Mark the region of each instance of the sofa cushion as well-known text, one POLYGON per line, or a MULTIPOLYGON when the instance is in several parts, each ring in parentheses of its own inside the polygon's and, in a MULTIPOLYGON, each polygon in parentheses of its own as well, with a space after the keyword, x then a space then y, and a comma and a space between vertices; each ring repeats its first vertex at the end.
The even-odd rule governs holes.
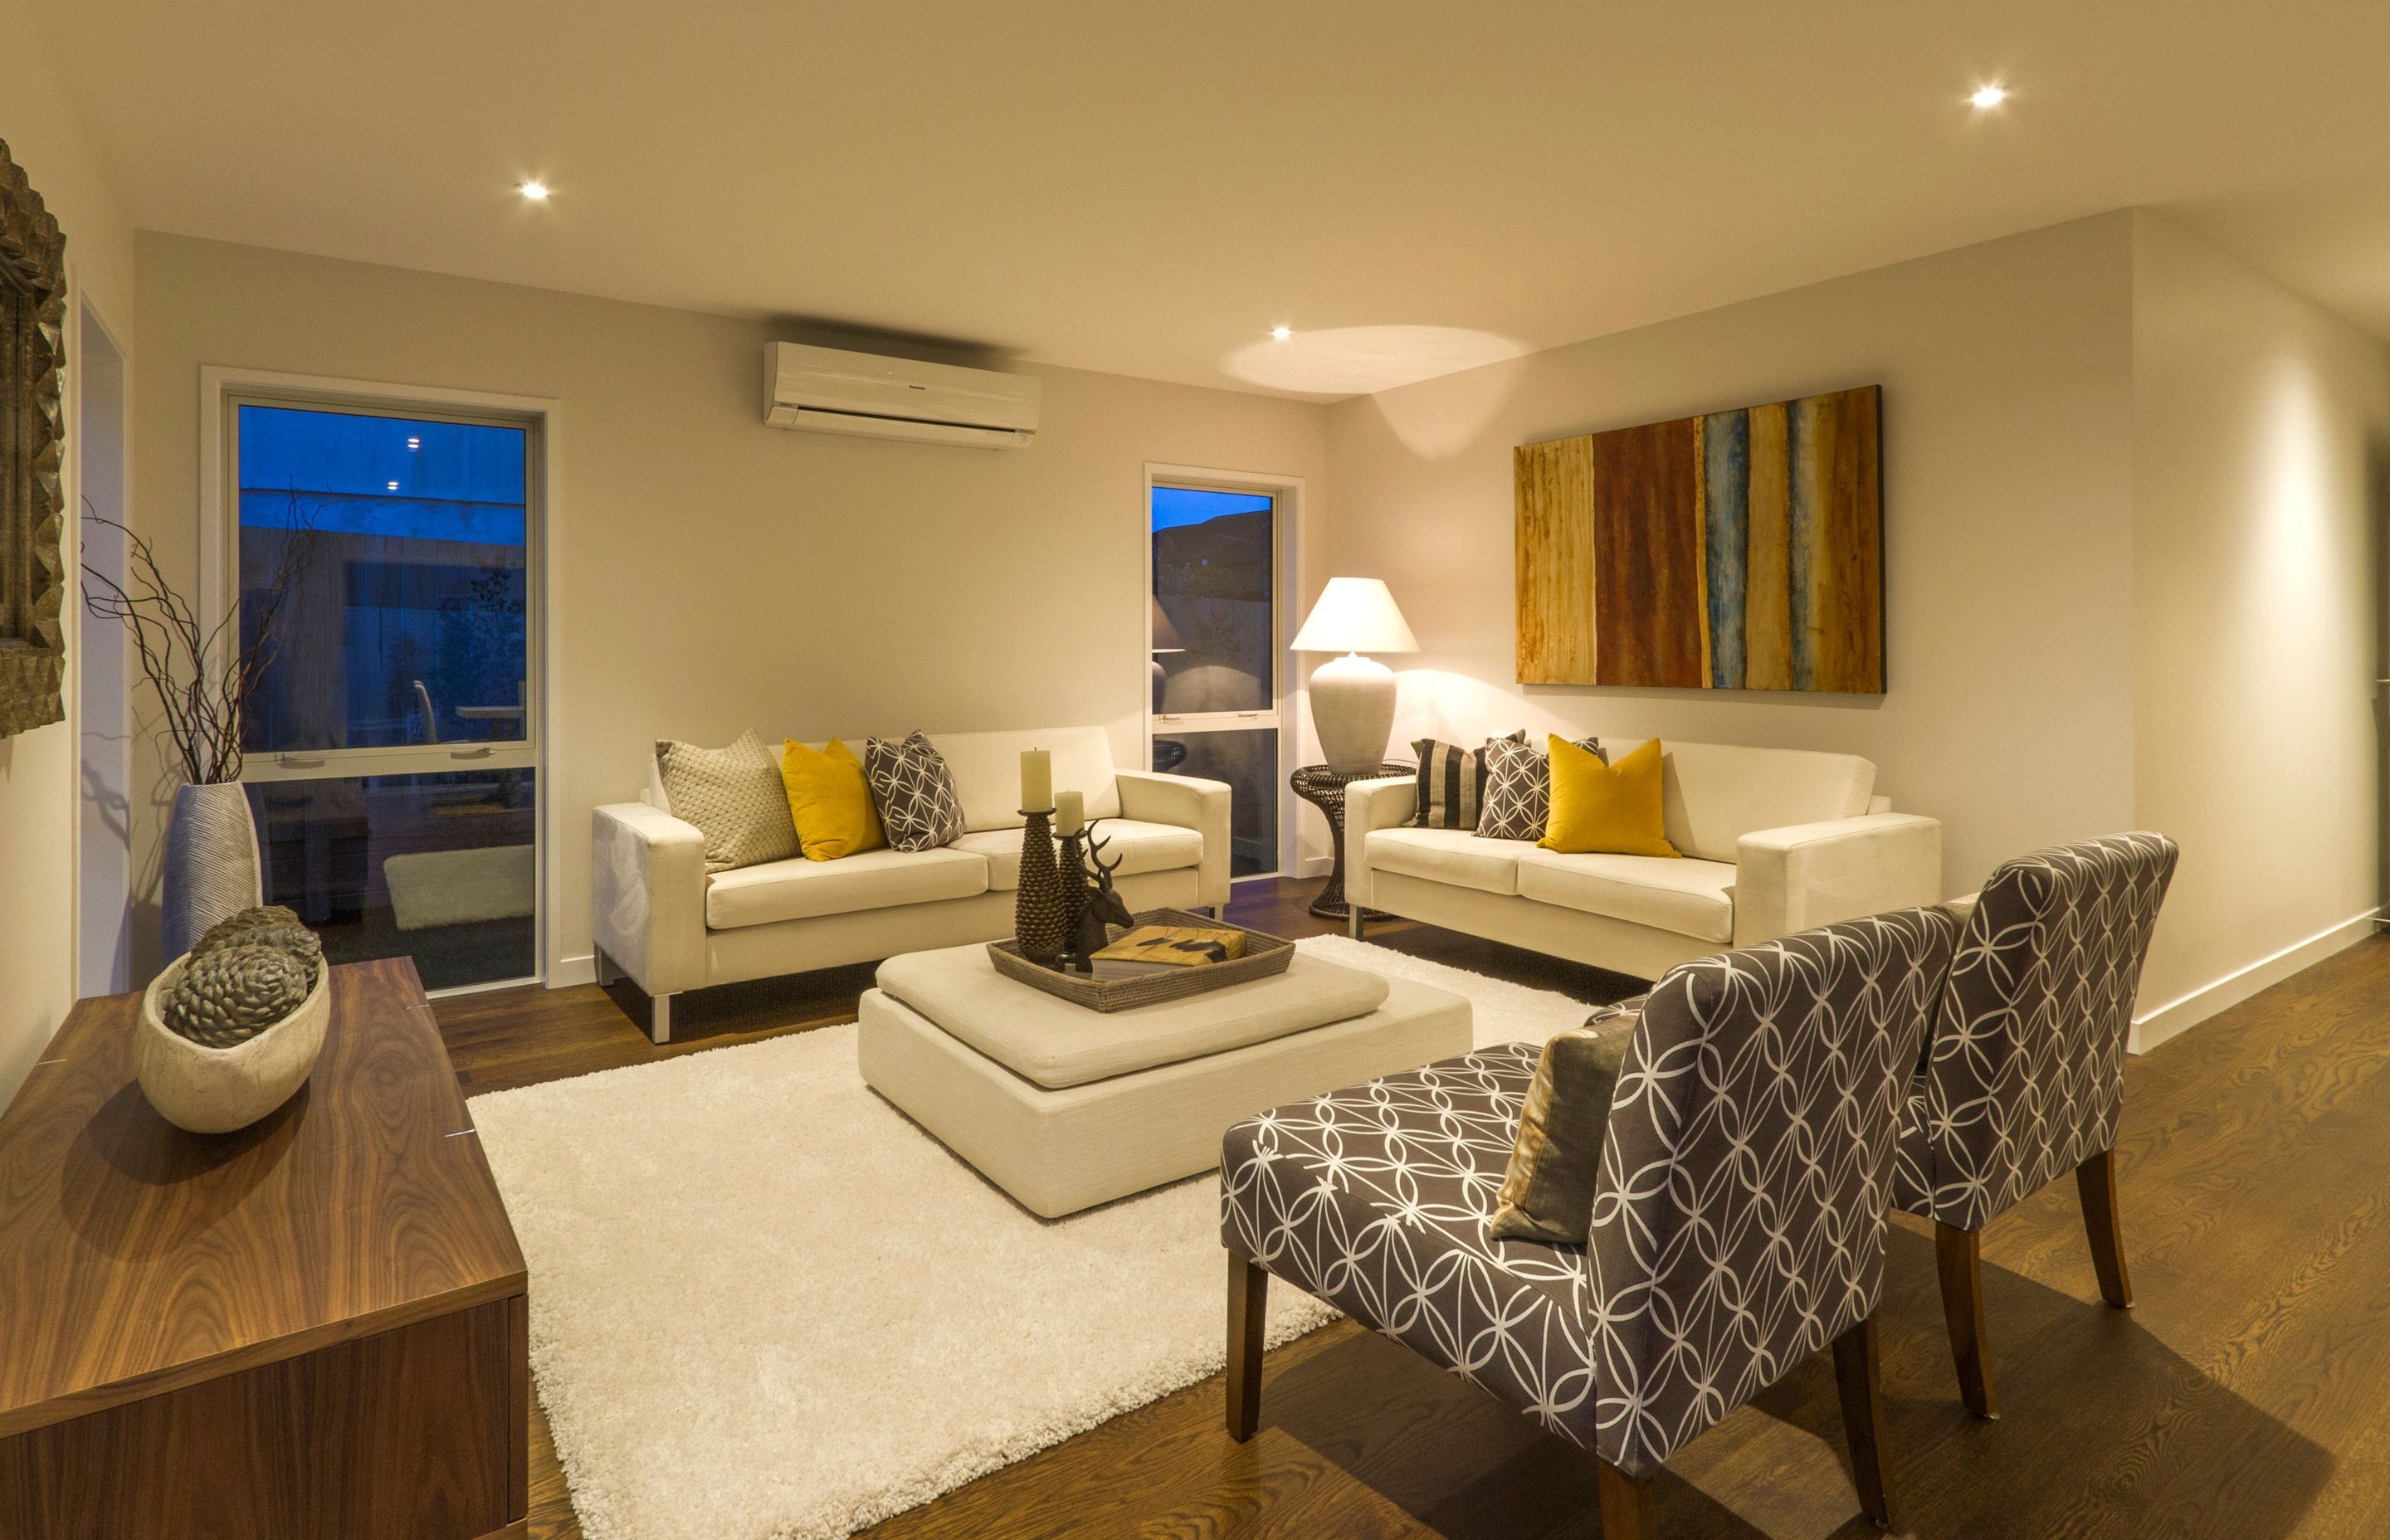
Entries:
POLYGON ((879 849, 828 862, 789 859, 713 875, 705 896, 707 926, 721 930, 971 896, 987 891, 988 862, 977 853, 944 847, 917 852, 879 849))
POLYGON ((1869 810, 1877 768, 1871 762, 1855 755, 1665 740, 1664 744, 1664 821, 1666 839, 1683 854, 1718 862, 1735 862, 1739 839, 1751 832, 1861 815, 1869 810))
POLYGON ((906 954, 885 961, 878 971, 878 987, 965 1044, 1037 1084, 1058 1089, 1217 1054, 1370 1014, 1386 1000, 1390 988, 1384 977, 1297 954, 1284 973, 1162 1004, 1110 1013, 1096 1013, 997 974, 983 944, 906 954))
POLYGON ((1517 891, 1521 897, 1638 923, 1702 940, 1728 943, 1733 938, 1733 892, 1738 869, 1730 863, 1678 858, 1595 853, 1569 854, 1530 847, 1517 864, 1517 891))
POLYGON ((916 731, 901 741, 867 738, 864 764, 873 803, 887 844, 906 853, 945 846, 967 828, 959 799, 948 764, 922 733, 916 731))
MULTIPOLYGON (((1198 866, 1202 855, 1202 840, 1199 831, 1176 826, 1107 817, 1095 832, 1106 841, 1104 860, 1120 860, 1116 877, 1198 866)), ((1022 831, 1018 828, 978 831, 959 837, 949 848, 983 855, 989 866, 988 887, 993 891, 1010 892, 1018 889, 1022 831)))
POLYGON ((1052 787, 1083 792, 1086 816, 1110 818, 1121 812, 1109 733, 1102 726, 932 734, 929 740, 945 759, 961 801, 965 828, 971 831, 1022 827, 1020 755, 1024 750, 1043 748, 1050 754, 1052 787))
POLYGON ((1397 827, 1370 831, 1366 838, 1370 867, 1503 895, 1518 893, 1518 872, 1522 855, 1536 849, 1531 841, 1485 838, 1471 830, 1397 827))
POLYGON ((655 756, 673 815, 697 828, 703 838, 705 869, 714 873, 797 856, 800 846, 777 758, 751 729, 725 750, 710 750, 669 739, 656 742, 655 756))

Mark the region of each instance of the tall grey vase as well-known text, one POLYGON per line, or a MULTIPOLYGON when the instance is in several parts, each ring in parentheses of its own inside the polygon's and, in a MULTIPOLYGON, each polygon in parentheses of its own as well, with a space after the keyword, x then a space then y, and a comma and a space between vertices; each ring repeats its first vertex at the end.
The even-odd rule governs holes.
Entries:
POLYGON ((163 870, 163 955, 169 959, 185 954, 208 928, 232 914, 263 902, 260 857, 255 828, 245 789, 238 783, 186 784, 176 793, 168 826, 163 870))

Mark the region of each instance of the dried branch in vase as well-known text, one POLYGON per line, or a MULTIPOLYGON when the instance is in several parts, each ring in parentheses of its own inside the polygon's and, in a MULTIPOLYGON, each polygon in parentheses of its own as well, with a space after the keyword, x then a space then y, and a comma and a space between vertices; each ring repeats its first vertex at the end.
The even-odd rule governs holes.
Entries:
POLYGON ((86 605, 94 616, 122 622, 132 639, 142 672, 157 696, 185 776, 194 786, 237 781, 244 765, 243 723, 249 704, 278 650, 285 606, 313 557, 316 529, 293 495, 289 538, 284 539, 273 576, 211 627, 166 579, 151 545, 124 524, 98 515, 87 499, 84 502, 84 522, 117 531, 125 543, 126 572, 122 581, 84 565, 86 605), (244 611, 255 631, 245 645, 241 635, 244 611))

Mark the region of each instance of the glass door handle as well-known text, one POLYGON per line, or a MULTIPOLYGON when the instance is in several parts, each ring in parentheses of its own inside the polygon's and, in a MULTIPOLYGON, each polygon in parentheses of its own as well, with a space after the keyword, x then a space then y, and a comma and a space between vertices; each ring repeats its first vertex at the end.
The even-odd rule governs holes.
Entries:
POLYGON ((489 757, 495 751, 487 745, 470 749, 459 749, 452 750, 450 755, 451 759, 477 759, 489 757))
POLYGON ((294 769, 321 767, 327 763, 322 757, 307 758, 286 753, 276 755, 276 762, 278 767, 294 769))

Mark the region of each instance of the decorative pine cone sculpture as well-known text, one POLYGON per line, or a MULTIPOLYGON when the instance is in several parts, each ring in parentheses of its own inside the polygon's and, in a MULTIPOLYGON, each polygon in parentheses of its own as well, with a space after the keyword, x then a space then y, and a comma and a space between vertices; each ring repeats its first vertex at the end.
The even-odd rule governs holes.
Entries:
POLYGON ((186 964, 184 973, 164 1005, 163 1019, 168 1029, 191 1041, 212 1047, 232 1047, 283 1020, 302 1004, 312 986, 309 967, 300 958, 272 944, 233 943, 192 953, 186 964))
POLYGON ((194 958, 228 946, 266 944, 290 955, 303 964, 307 987, 313 989, 324 962, 320 939, 302 923, 295 912, 282 905, 263 905, 241 910, 211 927, 191 948, 194 958))

